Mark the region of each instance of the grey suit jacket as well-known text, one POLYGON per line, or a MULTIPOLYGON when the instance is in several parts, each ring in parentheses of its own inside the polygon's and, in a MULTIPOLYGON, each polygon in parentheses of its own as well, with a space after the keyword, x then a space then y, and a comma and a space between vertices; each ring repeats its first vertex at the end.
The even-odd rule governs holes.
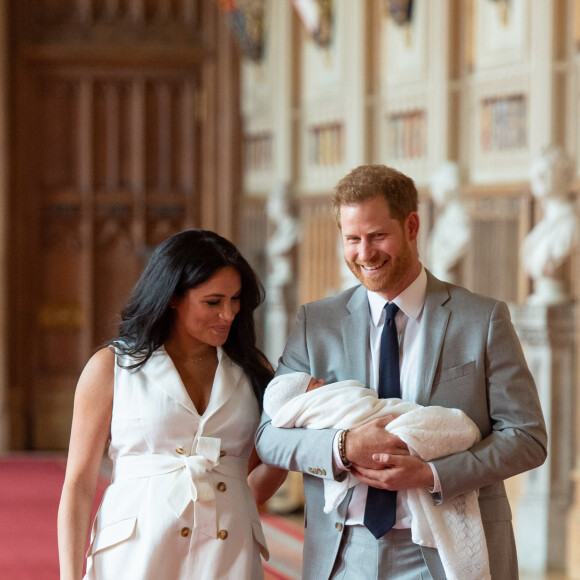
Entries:
MULTIPOLYGON (((460 408, 476 423, 482 434, 482 441, 467 451, 433 461, 441 483, 441 494, 433 501, 443 502, 460 494, 478 489, 493 579, 517 578, 517 559, 511 526, 511 513, 503 481, 514 475, 541 465, 546 458, 547 439, 544 421, 535 386, 505 304, 436 279, 428 272, 427 294, 420 327, 423 349, 421 355, 417 404, 460 408)), ((336 296, 302 306, 287 341, 277 372, 305 371, 327 383, 349 379, 355 379, 366 385, 368 381, 367 351, 369 346, 370 319, 366 288, 358 285, 336 296)), ((332 443, 336 430, 277 429, 271 426, 269 417, 264 415, 256 436, 257 451, 264 462, 303 473, 306 500, 303 578, 319 580, 329 578, 339 546, 350 493, 334 513, 324 514, 323 478, 334 478, 332 456, 332 443)))

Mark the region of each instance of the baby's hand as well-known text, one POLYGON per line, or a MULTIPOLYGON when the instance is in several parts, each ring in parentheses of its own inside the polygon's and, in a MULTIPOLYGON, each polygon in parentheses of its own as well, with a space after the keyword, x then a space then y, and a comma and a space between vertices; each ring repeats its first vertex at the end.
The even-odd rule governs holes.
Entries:
POLYGON ((311 378, 307 387, 306 392, 308 392, 321 387, 324 385, 324 380, 320 379, 311 378))

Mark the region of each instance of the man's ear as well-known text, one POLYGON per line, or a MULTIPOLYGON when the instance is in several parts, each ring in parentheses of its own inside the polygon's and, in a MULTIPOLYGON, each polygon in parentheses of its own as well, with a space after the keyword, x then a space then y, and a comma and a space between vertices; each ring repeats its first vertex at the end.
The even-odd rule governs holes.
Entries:
POLYGON ((412 212, 406 217, 405 228, 411 242, 417 239, 420 225, 420 221, 419 216, 417 212, 412 212))

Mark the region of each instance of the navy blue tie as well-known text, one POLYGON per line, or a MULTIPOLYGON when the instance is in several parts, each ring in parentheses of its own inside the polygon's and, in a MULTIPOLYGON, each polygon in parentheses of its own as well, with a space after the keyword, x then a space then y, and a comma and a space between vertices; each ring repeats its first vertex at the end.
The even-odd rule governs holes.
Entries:
MULTIPOLYGON (((395 317, 400 307, 390 302, 385 305, 386 317, 381 337, 379 368, 378 393, 380 398, 400 398, 399 350, 397 329, 395 323, 395 317)), ((397 492, 393 491, 369 487, 364 516, 364 524, 375 537, 379 539, 392 528, 396 521, 396 498, 397 492)))

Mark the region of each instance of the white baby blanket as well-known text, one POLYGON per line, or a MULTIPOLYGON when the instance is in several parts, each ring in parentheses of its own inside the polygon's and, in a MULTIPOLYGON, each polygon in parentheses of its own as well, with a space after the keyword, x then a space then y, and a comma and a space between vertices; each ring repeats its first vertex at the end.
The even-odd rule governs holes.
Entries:
MULTIPOLYGON (((480 433, 474 422, 460 410, 434 406, 426 407, 396 399, 379 399, 375 391, 364 388, 357 381, 344 381, 330 384, 290 399, 275 412, 268 403, 268 388, 264 404, 272 419, 272 425, 285 428, 302 427, 314 429, 337 428, 354 428, 375 418, 391 414, 399 416, 386 426, 387 430, 406 443, 411 453, 426 461, 468 449, 480 439, 480 433)), ((412 539, 416 544, 437 548, 448 580, 485 580, 490 578, 487 549, 476 491, 460 496, 436 506, 431 496, 425 489, 408 489, 407 493, 409 508, 412 514, 412 539)), ((345 497, 347 490, 359 481, 348 472, 346 479, 341 482, 324 478, 325 494, 325 514, 335 509, 345 497)))

